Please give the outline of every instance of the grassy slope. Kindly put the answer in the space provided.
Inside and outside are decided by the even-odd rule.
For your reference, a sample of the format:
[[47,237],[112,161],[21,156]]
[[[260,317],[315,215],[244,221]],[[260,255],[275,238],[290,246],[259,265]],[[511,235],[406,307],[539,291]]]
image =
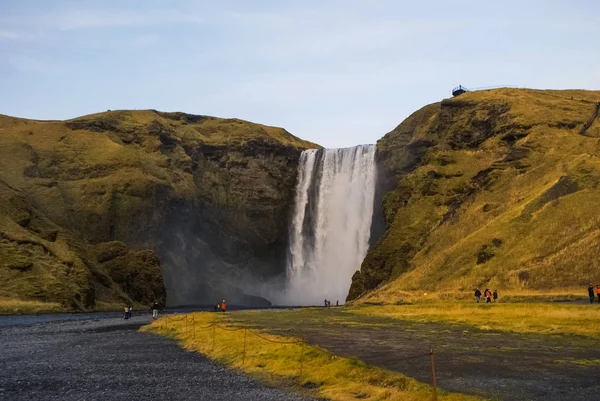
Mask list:
[[[430,400],[432,396],[431,387],[398,373],[367,365],[358,360],[337,357],[317,347],[304,345],[303,369],[300,377],[300,361],[302,354],[300,339],[267,334],[263,332],[257,332],[262,338],[257,337],[254,330],[244,333],[244,329],[228,323],[226,316],[213,313],[195,313],[188,315],[182,315],[163,318],[142,329],[178,339],[186,349],[200,352],[227,365],[251,374],[276,385],[285,385],[304,392],[311,388],[315,388],[311,394],[335,401],[347,401],[359,399],[374,399],[384,401],[411,401]],[[437,398],[441,401],[477,400],[481,398],[476,397],[442,392]],[[213,329],[211,325],[216,322],[218,326],[214,332],[215,337],[213,349]],[[282,344],[276,342],[288,342],[296,340],[295,344]],[[245,358],[243,352],[245,341],[247,350]]]
[[[584,91],[546,91],[503,89],[470,93],[429,106],[417,112],[378,143],[386,169],[397,177],[397,187],[385,197],[385,211],[388,230],[368,255],[362,267],[364,284],[363,292],[386,282],[375,291],[362,297],[361,301],[397,302],[405,291],[471,291],[475,286],[519,290],[547,290],[587,286],[590,281],[600,283],[600,221],[597,211],[600,207],[600,145],[600,121],[596,121],[584,137],[578,134],[581,124],[588,119],[600,97],[600,92]],[[409,165],[416,160],[418,165],[414,169]]]
[[162,280],[156,257],[149,251],[134,252],[117,243],[93,246],[116,238],[137,238],[137,248],[150,247],[155,233],[144,229],[144,221],[152,221],[161,194],[167,191],[182,199],[192,198],[196,191],[191,171],[192,161],[181,147],[208,146],[245,146],[253,140],[305,148],[317,146],[301,140],[282,129],[242,121],[146,110],[142,111],[111,111],[65,121],[35,121],[0,115],[0,273],[0,299],[0,312],[56,310],[57,306],[64,309],[106,308],[130,300],[146,303],[161,294]]
[[153,124],[158,124],[171,127],[176,132],[176,136],[184,142],[188,141],[214,145],[228,145],[243,144],[251,140],[259,140],[302,148],[311,148],[319,146],[294,136],[282,128],[268,126],[237,119],[226,119],[208,116],[193,115],[177,112],[161,112],[153,110],[117,110],[83,116],[69,121],[70,122],[93,122],[95,126],[116,127],[123,131],[131,130],[132,134],[137,129]]

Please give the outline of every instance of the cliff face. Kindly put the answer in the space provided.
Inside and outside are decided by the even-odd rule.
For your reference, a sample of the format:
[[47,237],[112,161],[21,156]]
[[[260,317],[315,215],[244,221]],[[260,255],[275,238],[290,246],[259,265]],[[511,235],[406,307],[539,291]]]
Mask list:
[[470,290],[475,287],[547,289],[580,286],[600,282],[600,266],[598,260],[600,222],[597,211],[600,206],[600,146],[600,122],[596,121],[583,136],[579,134],[582,126],[595,111],[600,92],[584,91],[545,91],[503,89],[468,93],[427,106],[412,115],[378,142],[378,158],[383,186],[389,189],[383,199],[384,233],[370,250],[362,265],[361,271],[355,274],[348,299],[394,302],[401,298],[402,291],[419,290]]
[[224,297],[234,302],[248,302],[256,300],[244,295],[241,287],[253,285],[248,278],[259,280],[283,273],[287,215],[292,204],[297,161],[301,150],[315,145],[298,139],[282,129],[245,122],[184,114],[149,111],[110,111],[66,121],[35,121],[0,116],[0,187],[3,200],[0,210],[0,274],[8,286],[0,289],[0,297],[59,302],[68,307],[79,309],[126,301],[148,303],[165,295],[165,285],[169,304],[211,302]]

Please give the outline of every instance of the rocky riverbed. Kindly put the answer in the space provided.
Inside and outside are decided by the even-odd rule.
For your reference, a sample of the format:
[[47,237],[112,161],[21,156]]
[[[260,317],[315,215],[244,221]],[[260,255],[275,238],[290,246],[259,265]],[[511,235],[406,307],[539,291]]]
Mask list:
[[173,340],[148,333],[140,333],[137,329],[151,320],[149,314],[139,315],[130,320],[124,320],[116,314],[63,315],[30,317],[0,317],[0,399],[13,401],[28,400],[155,400],[213,400],[234,401],[245,400],[302,401],[308,398],[279,389],[270,388],[242,374],[230,370],[198,354],[184,351]]

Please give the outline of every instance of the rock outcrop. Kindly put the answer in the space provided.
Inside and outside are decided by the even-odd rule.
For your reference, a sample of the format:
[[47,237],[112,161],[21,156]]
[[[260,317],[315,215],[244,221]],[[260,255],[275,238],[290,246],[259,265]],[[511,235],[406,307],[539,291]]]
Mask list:
[[355,273],[348,300],[396,302],[403,291],[422,290],[471,291],[475,286],[505,289],[539,289],[579,287],[600,281],[600,266],[597,255],[600,242],[600,222],[597,211],[600,207],[600,147],[600,123],[587,127],[586,136],[579,135],[580,128],[589,118],[600,97],[600,92],[584,91],[548,91],[500,89],[496,90],[472,92],[422,108],[379,141],[377,157],[381,179],[382,218],[385,222],[385,231],[368,253],[359,272]]
[[169,304],[211,303],[223,298],[235,302],[267,302],[245,294],[245,290],[283,273],[287,219],[293,200],[297,161],[301,150],[316,145],[300,140],[284,130],[238,120],[148,110],[144,111],[110,111],[66,121],[34,121],[0,115],[0,277],[5,284],[0,290],[0,297],[57,302],[70,309],[92,309],[128,302],[146,304],[165,297],[165,286]]

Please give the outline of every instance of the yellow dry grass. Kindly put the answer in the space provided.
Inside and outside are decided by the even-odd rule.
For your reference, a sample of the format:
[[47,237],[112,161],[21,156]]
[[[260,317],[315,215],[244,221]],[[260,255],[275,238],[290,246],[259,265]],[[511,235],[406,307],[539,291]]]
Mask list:
[[20,300],[18,299],[2,298],[0,300],[0,314],[25,314],[48,313],[52,313],[65,312],[66,310],[58,303]]
[[[193,313],[193,314],[162,318],[148,326],[143,327],[141,331],[148,331],[178,339],[185,349],[202,353],[230,367],[241,370],[271,383],[287,386],[305,392],[307,388],[316,387],[312,392],[316,395],[336,401],[349,401],[359,399],[389,401],[423,401],[432,399],[432,387],[397,373],[367,365],[358,360],[337,357],[317,347],[305,345],[303,354],[300,339],[273,335],[262,332],[246,330],[242,327],[228,324],[226,316],[209,313]],[[439,401],[464,401],[481,399],[476,397],[458,394],[443,393],[438,396]],[[246,342],[246,354],[243,358],[244,342]],[[300,367],[302,359],[302,374],[300,377]],[[278,343],[292,341],[292,344]],[[210,326],[216,321],[217,327]],[[213,334],[215,339],[213,350]],[[259,338],[255,333],[264,338]]]
[[[395,288],[393,283],[389,283],[381,286],[377,291],[366,295],[358,300],[347,303],[348,306],[367,305],[403,305],[407,304],[456,301],[469,301],[474,298],[473,291],[443,291],[415,290],[411,291],[399,290]],[[502,303],[533,303],[587,301],[587,288],[564,288],[562,289],[553,289],[545,291],[538,290],[516,289],[500,290],[501,299]],[[481,288],[482,292],[485,288]]]
[[369,306],[349,309],[351,313],[380,316],[403,320],[427,322],[441,322],[471,326],[485,330],[494,330],[523,333],[534,333],[552,335],[556,334],[565,335],[578,335],[596,339],[600,339],[600,305],[546,304],[483,304],[455,302],[432,302],[409,305],[387,306]]

